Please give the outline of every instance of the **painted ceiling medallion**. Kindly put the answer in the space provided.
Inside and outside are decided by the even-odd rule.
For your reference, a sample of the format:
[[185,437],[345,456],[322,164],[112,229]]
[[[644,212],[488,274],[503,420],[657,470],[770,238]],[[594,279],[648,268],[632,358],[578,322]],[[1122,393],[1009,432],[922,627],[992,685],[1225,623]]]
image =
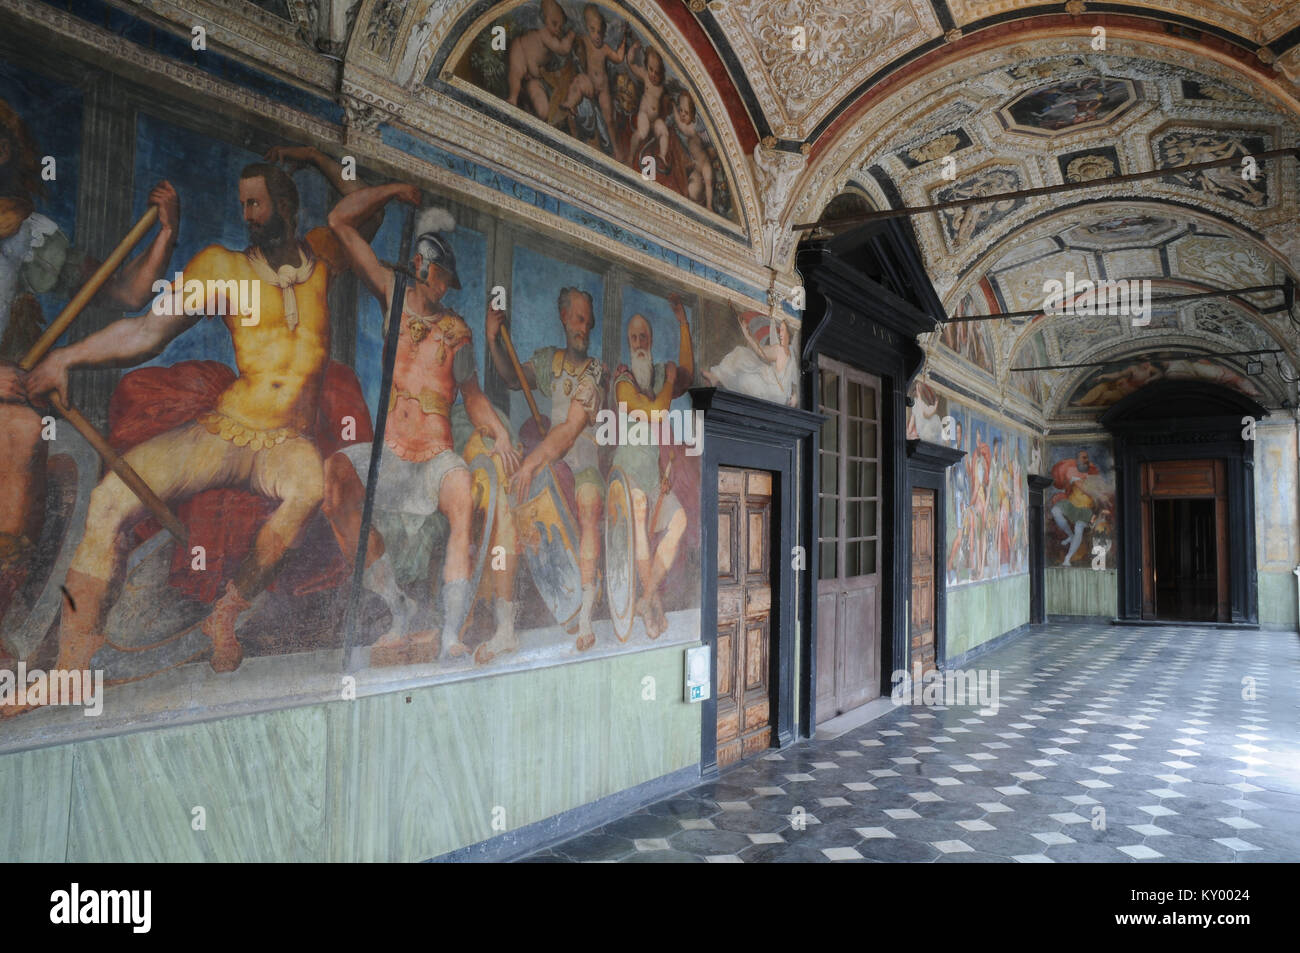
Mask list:
[[1107,125],[1117,119],[1140,99],[1140,87],[1132,80],[1108,77],[1092,76],[1050,84],[1022,93],[997,112],[1006,129],[1031,135],[1050,136]]
[[1090,223],[1078,225],[1062,233],[1062,238],[1068,245],[1091,249],[1099,249],[1128,246],[1133,247],[1147,247],[1181,227],[1177,221],[1161,216],[1141,213],[1107,217]]

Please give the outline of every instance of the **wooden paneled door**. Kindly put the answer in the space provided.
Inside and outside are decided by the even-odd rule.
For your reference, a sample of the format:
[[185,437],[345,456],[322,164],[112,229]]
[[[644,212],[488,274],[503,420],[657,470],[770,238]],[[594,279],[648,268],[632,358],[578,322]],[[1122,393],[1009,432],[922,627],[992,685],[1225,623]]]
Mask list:
[[772,475],[768,472],[720,467],[718,476],[717,637],[716,641],[717,763],[720,768],[770,748],[774,737],[770,693],[772,658],[771,606],[772,602]]
[[1150,620],[1209,621],[1230,621],[1230,591],[1227,490],[1223,459],[1191,460],[1144,462],[1141,469],[1142,561],[1142,618]]
[[821,722],[857,707],[881,694],[879,533],[881,444],[879,435],[880,379],[823,356],[819,358],[820,384],[819,411],[827,417],[822,427],[819,454],[819,561],[816,678],[816,717]]
[[911,645],[910,650],[911,668],[924,673],[936,668],[935,651],[935,614],[936,602],[935,575],[935,490],[915,487],[912,491],[911,512],[911,556],[912,578],[910,626]]

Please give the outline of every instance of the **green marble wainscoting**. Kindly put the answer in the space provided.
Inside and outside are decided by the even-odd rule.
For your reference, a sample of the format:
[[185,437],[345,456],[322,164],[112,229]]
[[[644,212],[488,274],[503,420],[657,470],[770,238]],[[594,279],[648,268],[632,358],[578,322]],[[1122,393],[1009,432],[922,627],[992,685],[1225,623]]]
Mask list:
[[1102,570],[1050,567],[1045,569],[1045,609],[1047,616],[1095,616],[1109,620],[1115,617],[1117,605],[1117,584],[1116,571],[1112,569]]
[[[8,814],[0,840],[0,861],[414,861],[428,859],[559,814],[699,763],[701,707],[683,702],[683,644],[656,649],[331,703],[152,730],[0,756],[0,800]],[[201,808],[206,830],[196,830],[196,808]]]
[[962,654],[1029,621],[1029,575],[1023,574],[994,581],[955,588],[948,588],[946,592],[946,634],[945,657],[951,658]]
[[1260,625],[1293,629],[1297,627],[1297,577],[1291,572],[1259,571],[1258,576],[1258,608]]

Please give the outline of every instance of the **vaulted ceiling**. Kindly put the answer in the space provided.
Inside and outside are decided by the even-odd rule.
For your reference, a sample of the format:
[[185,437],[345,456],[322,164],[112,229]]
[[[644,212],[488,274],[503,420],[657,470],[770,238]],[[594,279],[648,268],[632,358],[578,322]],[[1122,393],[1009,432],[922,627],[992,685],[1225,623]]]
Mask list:
[[[786,223],[815,221],[836,194],[859,193],[874,209],[911,207],[1222,159],[1238,159],[1300,144],[1300,4],[1266,0],[1174,1],[1146,4],[1045,4],[1022,0],[888,0],[866,6],[841,0],[712,0],[699,16],[743,91],[761,138],[774,147],[809,154],[807,169],[791,196]],[[1156,305],[1151,324],[1139,328],[1122,316],[1037,316],[949,326],[926,343],[932,367],[980,381],[1006,402],[1058,426],[1085,421],[1137,386],[1164,377],[1206,377],[1245,391],[1271,407],[1295,406],[1300,331],[1278,292],[1160,304],[1159,297],[1285,282],[1300,270],[1296,160],[1261,161],[1253,178],[1232,167],[914,215],[910,220],[930,275],[950,314],[995,314],[1043,307],[1045,279],[1149,279]],[[1242,350],[1269,351],[1262,370]]]
[[[1010,0],[611,0],[654,15],[676,56],[699,64],[742,150],[754,149],[753,187],[761,208],[764,262],[787,275],[799,223],[815,221],[836,196],[853,192],[874,208],[900,208],[1126,174],[1300,146],[1300,4],[1292,0],[1158,0],[1152,3]],[[931,278],[949,313],[990,314],[1038,308],[1046,277],[1150,279],[1154,297],[1283,282],[1300,274],[1296,159],[1261,161],[1253,179],[1232,167],[914,215],[909,218]],[[1277,407],[1295,405],[1300,333],[1277,292],[1158,305],[1150,325],[1136,328],[1125,318],[1040,316],[950,326],[926,343],[933,367],[966,374],[1029,415],[1057,425],[1096,416],[1106,399],[1160,376],[1217,376]],[[335,58],[350,122],[375,107],[400,116],[403,101],[417,96],[436,49],[453,41],[457,29],[493,7],[489,0],[253,0],[326,59],[307,63],[304,78]],[[1247,375],[1248,349],[1275,350],[1258,376]],[[244,31],[255,44],[275,31],[255,23]],[[1111,365],[1027,371],[1020,368],[1104,362]],[[229,8],[240,0],[195,0]]]

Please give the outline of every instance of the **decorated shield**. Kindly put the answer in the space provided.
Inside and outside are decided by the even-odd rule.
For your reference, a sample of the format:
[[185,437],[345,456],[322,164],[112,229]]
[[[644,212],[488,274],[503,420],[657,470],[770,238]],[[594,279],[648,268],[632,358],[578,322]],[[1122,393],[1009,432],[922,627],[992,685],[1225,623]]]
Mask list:
[[636,594],[635,541],[630,481],[620,467],[614,467],[609,475],[604,539],[606,567],[605,576],[606,596],[616,637],[623,643],[630,638],[635,618]]
[[546,467],[538,471],[529,490],[529,498],[516,508],[515,515],[519,540],[537,590],[559,624],[567,625],[575,619],[581,607],[582,593],[581,573],[578,556],[579,536],[577,523],[556,481],[552,468]]
[[61,427],[57,441],[51,441],[47,460],[46,515],[31,560],[32,565],[46,567],[28,577],[3,622],[5,640],[21,658],[30,658],[56,621],[64,598],[62,589],[73,555],[83,536],[90,494],[99,478],[101,460],[87,442],[72,427]]
[[[471,473],[473,509],[471,527],[471,544],[476,547],[471,572],[471,590],[476,596],[489,597],[491,593],[480,593],[480,587],[483,582],[484,570],[490,559],[502,483],[504,476],[499,459],[490,454],[477,433],[466,446],[466,456],[470,458],[469,468]],[[472,623],[473,611],[467,613],[460,634],[461,638]]]

